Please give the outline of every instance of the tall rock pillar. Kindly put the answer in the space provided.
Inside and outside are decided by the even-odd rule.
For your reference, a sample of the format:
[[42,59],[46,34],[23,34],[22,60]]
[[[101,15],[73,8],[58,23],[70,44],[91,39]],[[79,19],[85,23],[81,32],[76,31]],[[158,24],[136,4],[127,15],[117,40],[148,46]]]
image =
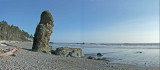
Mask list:
[[50,37],[52,33],[52,31],[54,24],[53,25],[54,21],[53,18],[51,14],[48,10],[46,10],[42,12],[40,22],[37,26],[36,31],[34,35],[33,43],[32,50],[35,51],[41,52],[45,51],[46,52],[50,51],[49,47],[49,43]]

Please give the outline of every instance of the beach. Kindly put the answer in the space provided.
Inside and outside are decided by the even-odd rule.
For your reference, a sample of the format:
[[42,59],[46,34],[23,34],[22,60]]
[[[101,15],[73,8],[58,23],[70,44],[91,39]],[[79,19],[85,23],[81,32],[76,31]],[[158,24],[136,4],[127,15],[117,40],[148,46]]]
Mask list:
[[159,0],[103,0],[40,0],[4,0],[0,0],[0,8],[2,8],[0,12],[0,70],[160,70],[160,55],[159,20]]
[[3,58],[0,59],[0,69],[3,70],[160,70],[157,68],[144,68],[138,67],[131,65],[120,64],[110,63],[106,61],[100,60],[94,60],[82,58],[71,57],[67,57],[59,56],[51,54],[46,53],[36,52],[31,51],[32,46],[32,42],[21,42],[17,43],[10,43],[6,45],[8,46],[0,46],[2,48],[10,48],[21,47],[22,49],[17,52],[17,56],[10,56]]

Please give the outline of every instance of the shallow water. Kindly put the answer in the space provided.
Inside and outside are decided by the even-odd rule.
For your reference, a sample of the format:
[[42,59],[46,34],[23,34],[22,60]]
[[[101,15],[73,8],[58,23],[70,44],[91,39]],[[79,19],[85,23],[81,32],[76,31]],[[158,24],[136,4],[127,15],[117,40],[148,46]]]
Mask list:
[[[96,53],[103,53],[104,56],[102,57],[111,58],[111,63],[112,63],[129,64],[138,66],[143,67],[159,67],[160,59],[160,50],[158,45],[109,45],[93,44],[50,44],[55,47],[53,48],[56,49],[58,47],[66,47],[81,48],[83,50],[84,54],[89,54],[96,55]],[[143,52],[141,53],[136,53],[138,52]]]

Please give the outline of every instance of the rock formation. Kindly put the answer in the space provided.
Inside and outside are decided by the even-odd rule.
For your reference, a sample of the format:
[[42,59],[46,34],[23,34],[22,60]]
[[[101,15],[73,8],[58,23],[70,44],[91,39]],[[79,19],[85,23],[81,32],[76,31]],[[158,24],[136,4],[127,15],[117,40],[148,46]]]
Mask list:
[[46,11],[44,11],[42,12],[40,22],[37,26],[36,31],[34,35],[33,44],[32,49],[33,51],[46,52],[51,51],[49,49],[49,45],[50,35],[52,34],[52,30],[54,25],[53,22],[54,22],[53,18],[51,14],[47,9]]
[[56,55],[58,55],[70,57],[80,57],[84,56],[83,51],[82,53],[82,49],[78,48],[74,48],[64,47],[59,47],[61,48],[57,48],[55,52]]

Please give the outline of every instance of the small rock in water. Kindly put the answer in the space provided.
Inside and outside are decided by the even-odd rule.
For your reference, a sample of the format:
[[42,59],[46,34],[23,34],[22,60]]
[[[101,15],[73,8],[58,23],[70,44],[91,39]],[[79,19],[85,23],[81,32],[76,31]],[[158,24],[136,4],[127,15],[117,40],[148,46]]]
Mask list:
[[104,58],[97,58],[97,60],[104,60],[110,62],[106,57],[102,57]]
[[94,59],[95,60],[97,58],[90,56],[89,55],[88,59]]
[[103,56],[103,54],[101,53],[97,53],[97,56]]
[[49,42],[51,44],[55,44],[53,42]]
[[136,52],[139,53],[143,53],[141,52]]

